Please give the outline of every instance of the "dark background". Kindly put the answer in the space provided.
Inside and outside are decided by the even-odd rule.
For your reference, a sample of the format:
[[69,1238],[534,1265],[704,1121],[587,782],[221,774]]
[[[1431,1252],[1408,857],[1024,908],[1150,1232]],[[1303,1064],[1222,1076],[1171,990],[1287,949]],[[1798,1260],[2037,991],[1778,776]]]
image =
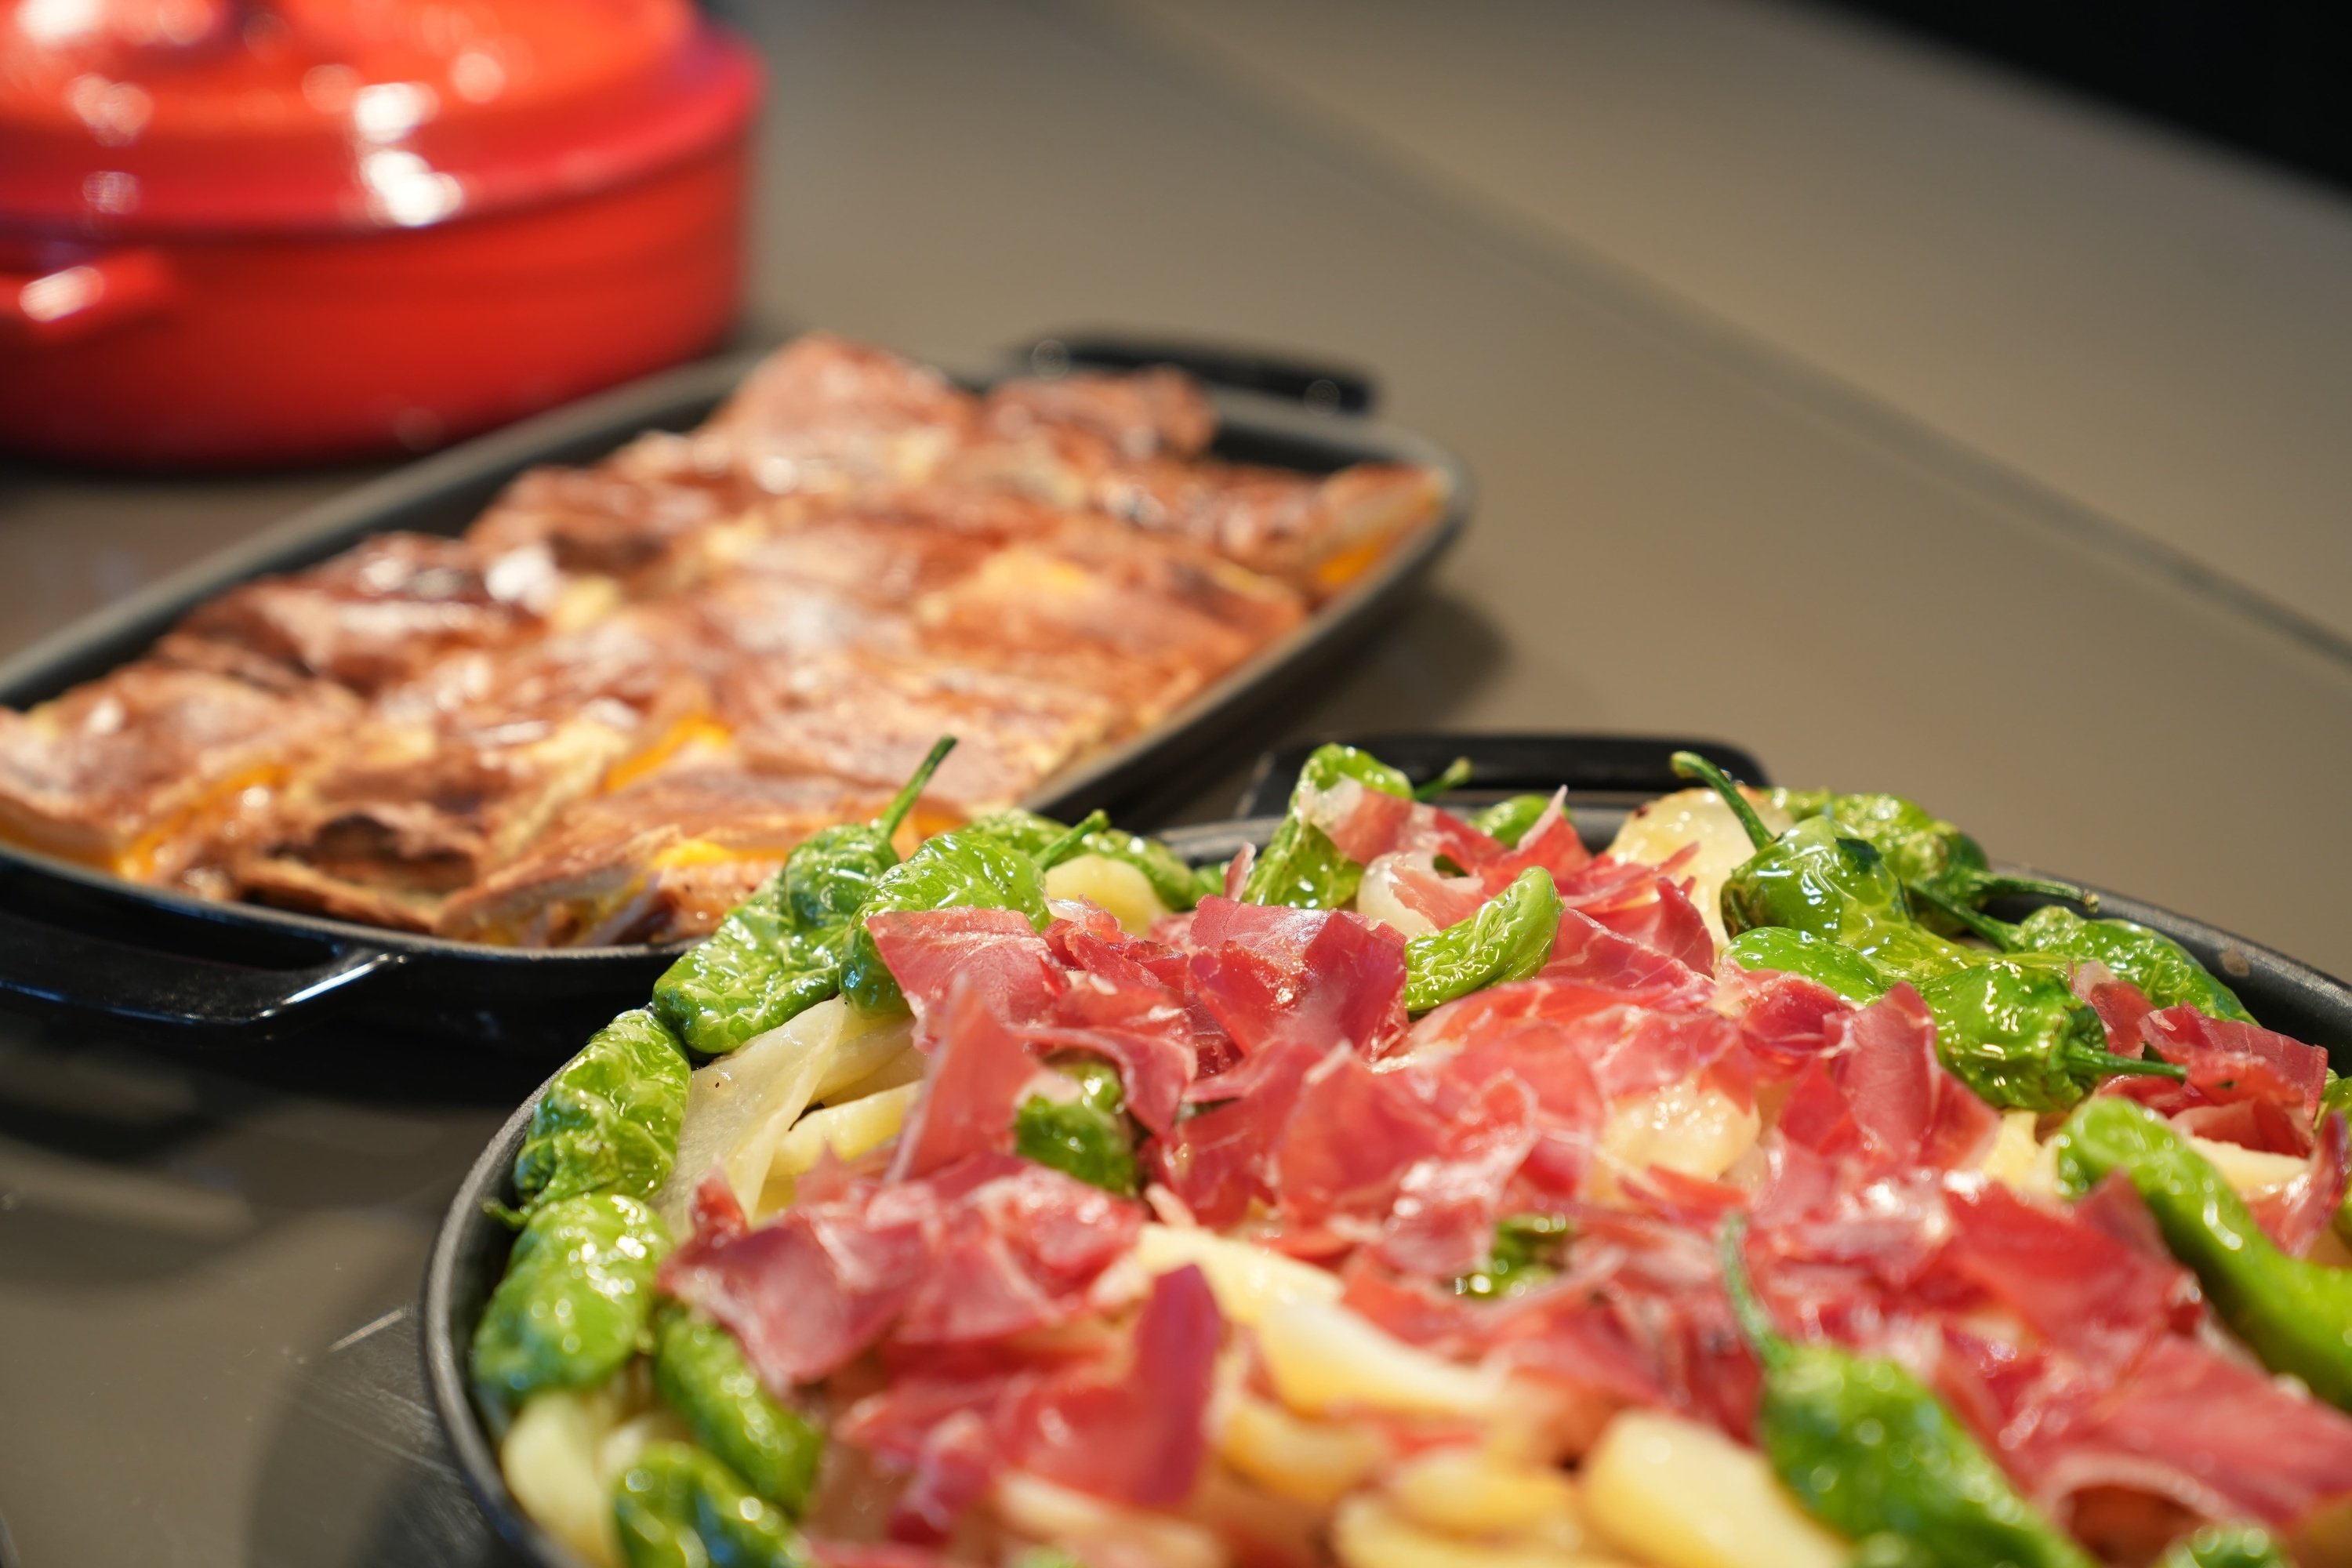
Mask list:
[[2340,4],[2284,4],[2273,0],[1828,0],[1834,8],[1872,16],[1988,57],[2141,114],[2345,187],[2352,187],[2352,8]]

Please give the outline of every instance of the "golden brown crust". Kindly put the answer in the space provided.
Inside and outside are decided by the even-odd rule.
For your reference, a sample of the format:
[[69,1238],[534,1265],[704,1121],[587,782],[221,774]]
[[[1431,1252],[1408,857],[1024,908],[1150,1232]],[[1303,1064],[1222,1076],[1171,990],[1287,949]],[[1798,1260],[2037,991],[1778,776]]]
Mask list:
[[142,659],[23,714],[0,709],[0,834],[35,848],[146,879],[173,881],[201,859],[230,820],[248,813],[282,783],[286,770],[321,738],[351,721],[360,706],[348,693],[321,682],[290,679],[268,687],[215,670]]
[[242,585],[193,612],[144,659],[28,713],[0,712],[0,836],[144,879],[405,929],[529,944],[674,940],[701,933],[814,828],[874,810],[943,731],[961,738],[922,808],[940,823],[1020,799],[1102,746],[1147,728],[1301,623],[1310,605],[1439,510],[1435,474],[1371,466],[1323,479],[1205,460],[1214,414],[1197,386],[1173,371],[1003,383],[983,399],[897,355],[814,333],[773,354],[699,431],[644,436],[590,468],[525,472],[460,539],[384,534],[308,571]]

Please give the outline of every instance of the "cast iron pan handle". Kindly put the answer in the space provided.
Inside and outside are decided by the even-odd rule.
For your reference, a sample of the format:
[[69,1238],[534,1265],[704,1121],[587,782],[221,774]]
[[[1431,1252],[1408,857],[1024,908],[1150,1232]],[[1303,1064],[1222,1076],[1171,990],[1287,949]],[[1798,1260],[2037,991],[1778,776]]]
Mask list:
[[[1433,779],[1457,757],[1468,757],[1474,771],[1466,789],[1487,795],[1555,790],[1564,784],[1575,794],[1660,795],[1690,786],[1672,771],[1670,755],[1679,750],[1696,751],[1746,784],[1763,785],[1769,782],[1760,762],[1742,748],[1714,741],[1563,733],[1497,734],[1416,732],[1339,738],[1402,770],[1417,784]],[[1318,742],[1304,742],[1265,755],[1258,763],[1236,814],[1245,818],[1283,813],[1300,768]]]
[[63,928],[0,909],[0,992],[49,1005],[101,1012],[114,1017],[242,1037],[268,1037],[324,1008],[347,1003],[372,979],[399,965],[404,955],[362,942],[338,940],[322,942],[328,955],[320,963],[291,968],[261,968],[172,953]]
[[1022,353],[1022,360],[1032,374],[1051,376],[1074,369],[1135,370],[1159,364],[1173,365],[1209,384],[1283,397],[1323,412],[1368,415],[1378,402],[1377,385],[1369,374],[1359,370],[1288,359],[1255,351],[1186,342],[1139,339],[1107,333],[1071,332],[1039,339]]

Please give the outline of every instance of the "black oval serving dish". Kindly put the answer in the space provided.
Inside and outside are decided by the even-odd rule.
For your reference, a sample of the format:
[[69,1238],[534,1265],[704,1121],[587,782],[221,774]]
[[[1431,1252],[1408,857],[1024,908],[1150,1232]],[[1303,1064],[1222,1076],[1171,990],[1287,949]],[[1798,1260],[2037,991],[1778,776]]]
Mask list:
[[[505,1485],[494,1446],[470,1398],[465,1361],[478,1320],[503,1272],[514,1234],[486,1213],[486,1205],[515,1203],[511,1169],[544,1085],[503,1124],[459,1185],[436,1235],[423,1287],[421,1346],[425,1384],[466,1484],[501,1535],[542,1568],[585,1568],[580,1561],[527,1518]],[[1565,781],[1576,789],[1575,817],[1580,835],[1596,851],[1610,842],[1634,805],[1685,785],[1664,768],[1665,755],[1675,749],[1699,749],[1749,783],[1767,782],[1751,757],[1722,744],[1614,737],[1413,735],[1367,738],[1360,743],[1418,777],[1432,776],[1457,753],[1478,761],[1481,788],[1459,797],[1464,804]],[[2264,1025],[2325,1048],[2337,1071],[2352,1072],[2352,985],[2273,950],[2140,900],[2099,890],[2100,912],[2137,921],[2172,936],[2228,983]],[[1279,817],[1253,815],[1169,830],[1161,837],[1194,865],[1223,862],[1244,845],[1262,847]],[[1268,754],[1243,805],[1258,813],[1284,797],[1306,748]],[[1993,912],[2014,920],[2044,900],[2016,900],[1994,904]]]
[[[265,1039],[303,1030],[363,999],[372,1026],[421,1028],[547,1054],[644,994],[680,946],[526,950],[416,935],[257,905],[211,903],[0,843],[0,992],[39,1005],[100,1013],[203,1044]],[[1207,383],[1221,422],[1212,451],[1231,459],[1320,473],[1364,461],[1418,463],[1443,470],[1452,485],[1445,514],[1407,539],[1303,624],[1147,732],[1061,776],[1024,805],[1073,818],[1100,805],[1138,822],[1262,742],[1252,727],[1370,637],[1467,525],[1473,492],[1467,468],[1436,443],[1365,417],[1375,394],[1362,375],[1232,352],[1092,339],[1038,344],[1017,367],[1178,363]],[[0,704],[28,707],[135,658],[194,606],[244,581],[312,565],[382,531],[458,533],[525,468],[593,461],[647,430],[691,428],[730,395],[759,356],[740,355],[668,372],[475,440],[410,466],[160,583],[0,663]]]

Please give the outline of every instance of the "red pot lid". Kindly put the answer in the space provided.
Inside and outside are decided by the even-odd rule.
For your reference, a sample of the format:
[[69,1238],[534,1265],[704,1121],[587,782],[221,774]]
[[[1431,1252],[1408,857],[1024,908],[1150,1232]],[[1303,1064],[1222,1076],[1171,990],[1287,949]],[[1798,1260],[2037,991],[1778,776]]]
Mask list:
[[113,237],[233,230],[409,227],[605,188],[692,156],[730,139],[749,121],[758,76],[747,48],[701,22],[689,0],[16,0],[0,5],[0,228],[59,236]]

